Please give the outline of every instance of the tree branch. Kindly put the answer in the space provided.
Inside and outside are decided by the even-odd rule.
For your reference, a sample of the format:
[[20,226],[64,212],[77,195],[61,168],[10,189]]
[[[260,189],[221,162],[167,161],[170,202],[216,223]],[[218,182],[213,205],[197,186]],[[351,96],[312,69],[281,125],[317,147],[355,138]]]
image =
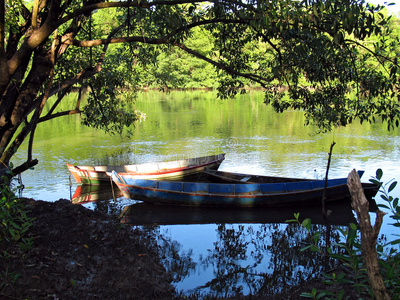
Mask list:
[[83,112],[82,110],[71,110],[67,111],[59,112],[49,115],[48,113],[46,116],[39,118],[38,123],[39,123],[53,119],[59,117],[68,115],[79,114]]
[[224,64],[216,62],[193,50],[189,48],[182,44],[181,44],[176,43],[172,44],[191,54],[196,57],[205,61],[213,65],[218,68],[223,70],[229,73],[230,74],[247,78],[260,84],[264,87],[266,87],[266,84],[273,81],[274,77],[269,78],[261,77],[261,76],[249,73],[245,73],[237,72],[237,71],[230,68]]
[[33,167],[37,164],[38,164],[38,160],[36,159],[28,161],[11,170],[12,177],[22,173],[27,170]]
[[31,24],[34,30],[37,26],[37,18],[39,7],[39,0],[34,0],[34,2],[32,10],[32,19]]
[[68,38],[62,38],[61,42],[68,45],[72,45],[80,47],[91,47],[108,44],[122,43],[131,42],[138,42],[150,44],[164,44],[168,43],[168,39],[164,37],[165,38],[149,38],[141,36],[135,36],[131,37],[111,38],[93,40],[89,41],[81,41],[74,39],[72,40]]

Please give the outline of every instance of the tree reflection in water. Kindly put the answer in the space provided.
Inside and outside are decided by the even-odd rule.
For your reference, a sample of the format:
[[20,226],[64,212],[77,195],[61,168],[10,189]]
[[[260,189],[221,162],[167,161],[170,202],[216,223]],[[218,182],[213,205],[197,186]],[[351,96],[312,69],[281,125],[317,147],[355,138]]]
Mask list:
[[182,281],[183,279],[188,277],[196,268],[196,263],[192,260],[193,252],[193,248],[186,251],[182,249],[184,247],[178,242],[173,240],[169,237],[161,234],[158,234],[159,238],[158,243],[161,249],[163,261],[166,268],[173,277],[173,281],[176,282]]
[[[287,288],[298,285],[319,274],[326,268],[334,267],[324,256],[308,250],[302,252],[301,249],[310,243],[307,232],[296,223],[284,223],[289,219],[293,219],[293,212],[300,212],[300,217],[308,216],[316,224],[312,225],[312,230],[318,230],[322,237],[318,245],[322,248],[339,241],[339,225],[343,228],[348,224],[355,221],[349,203],[330,206],[331,215],[330,220],[332,225],[326,226],[319,207],[306,209],[294,208],[255,210],[232,210],[224,209],[222,214],[220,210],[200,208],[168,207],[138,203],[122,207],[124,202],[119,201],[106,200],[94,202],[94,210],[110,214],[119,214],[121,223],[129,225],[149,237],[154,237],[153,241],[157,243],[166,268],[172,276],[177,288],[187,294],[194,293],[205,293],[220,297],[234,296],[238,294],[249,295],[272,295]],[[94,197],[91,190],[90,198],[84,193],[78,200],[101,199],[100,194]]]
[[[299,285],[323,271],[325,267],[333,267],[331,262],[327,264],[324,256],[310,251],[300,251],[303,247],[309,244],[308,234],[297,224],[291,223],[289,224],[219,224],[215,225],[216,238],[211,249],[207,249],[204,255],[200,254],[198,260],[194,256],[193,249],[185,250],[182,244],[178,242],[166,233],[161,233],[160,227],[154,228],[158,237],[159,243],[167,270],[172,274],[175,282],[181,282],[197,272],[208,272],[209,277],[206,282],[201,283],[193,290],[183,292],[203,292],[222,297],[233,296],[241,294],[246,295],[272,295],[286,288]],[[321,225],[312,225],[312,230],[317,230],[321,232],[322,237],[330,236],[330,243],[338,242],[340,238],[338,227],[332,227],[332,232],[327,236],[327,226]],[[320,247],[325,247],[327,241],[321,239],[319,243]]]
[[[300,250],[310,244],[307,232],[297,223],[285,223],[285,220],[293,218],[293,211],[299,212],[301,208],[285,209],[251,210],[218,210],[136,204],[125,206],[122,213],[121,203],[107,200],[95,202],[94,210],[112,214],[119,211],[121,222],[143,232],[157,243],[166,269],[170,273],[177,288],[187,294],[194,293],[206,293],[218,297],[224,297],[249,294],[266,296],[275,294],[287,288],[299,285],[324,271],[324,268],[333,268],[332,263],[325,256],[309,251]],[[346,205],[331,206],[332,215],[330,227],[325,225],[320,208],[312,209],[308,208],[300,212],[300,216],[310,217],[316,224],[312,225],[312,230],[321,232],[321,238],[319,242],[320,249],[340,241],[339,227],[344,227],[355,220],[348,202]]]

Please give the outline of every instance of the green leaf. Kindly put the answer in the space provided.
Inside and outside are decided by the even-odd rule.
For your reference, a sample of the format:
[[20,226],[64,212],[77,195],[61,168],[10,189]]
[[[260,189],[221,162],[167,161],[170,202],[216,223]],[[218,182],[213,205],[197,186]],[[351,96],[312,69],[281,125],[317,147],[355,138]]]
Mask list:
[[351,222],[350,227],[351,229],[355,231],[359,228],[358,227],[356,224],[352,223]]
[[395,198],[392,205],[393,205],[394,208],[397,208],[398,206],[399,198]]
[[313,245],[311,245],[311,249],[309,249],[313,252],[320,252],[320,250],[317,246]]
[[301,293],[300,297],[301,295],[301,297],[314,299],[314,296],[310,293]]
[[304,220],[303,219],[302,226],[308,230],[312,229],[311,228],[311,219],[307,218]]
[[311,248],[313,245],[309,245],[305,247],[300,249],[300,251],[304,251]]
[[382,194],[381,197],[382,199],[388,202],[390,202],[388,197],[387,196]]
[[390,186],[388,190],[388,192],[390,192],[396,187],[397,183],[397,181],[394,181]]
[[377,204],[378,207],[384,208],[390,210],[390,207],[384,204]]
[[381,180],[383,173],[382,169],[379,168],[376,172],[376,178],[379,180]]
[[378,186],[382,185],[381,184],[381,182],[375,179],[370,179],[369,181],[374,184]]

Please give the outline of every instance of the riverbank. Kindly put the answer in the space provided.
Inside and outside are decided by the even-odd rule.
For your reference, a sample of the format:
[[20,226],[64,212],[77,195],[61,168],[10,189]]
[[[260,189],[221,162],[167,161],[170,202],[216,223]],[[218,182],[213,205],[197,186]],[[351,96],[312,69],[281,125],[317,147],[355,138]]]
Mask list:
[[[79,205],[73,205],[69,200],[60,200],[52,202],[24,199],[30,217],[35,219],[28,235],[34,239],[33,247],[25,252],[17,247],[4,243],[0,244],[1,252],[6,251],[9,257],[2,259],[2,268],[0,294],[0,299],[67,299],[218,299],[209,295],[196,295],[190,296],[178,295],[171,283],[171,278],[167,273],[161,262],[155,240],[144,232],[124,226],[109,215],[87,209]],[[290,288],[281,295],[269,296],[270,300],[285,299],[301,299],[300,294],[314,287],[318,289],[325,288],[320,280],[316,279],[304,285]],[[229,299],[267,299],[262,296],[237,296]]]
[[2,263],[4,271],[0,295],[0,299],[170,299],[174,297],[174,289],[170,283],[171,280],[160,262],[156,249],[157,245],[151,237],[145,236],[140,232],[121,225],[110,216],[89,210],[79,205],[73,205],[67,200],[61,200],[54,202],[25,200],[29,211],[29,216],[35,218],[29,232],[34,241],[32,248],[28,251],[24,252],[17,247],[11,247],[3,242],[1,246],[9,255]]

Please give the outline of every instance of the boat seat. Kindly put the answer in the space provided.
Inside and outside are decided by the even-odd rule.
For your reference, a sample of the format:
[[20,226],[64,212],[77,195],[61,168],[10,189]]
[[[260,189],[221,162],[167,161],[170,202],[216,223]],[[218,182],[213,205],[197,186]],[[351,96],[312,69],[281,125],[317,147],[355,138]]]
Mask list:
[[252,178],[249,176],[245,176],[247,177],[243,177],[243,178],[239,180],[242,182],[246,182],[250,179]]

